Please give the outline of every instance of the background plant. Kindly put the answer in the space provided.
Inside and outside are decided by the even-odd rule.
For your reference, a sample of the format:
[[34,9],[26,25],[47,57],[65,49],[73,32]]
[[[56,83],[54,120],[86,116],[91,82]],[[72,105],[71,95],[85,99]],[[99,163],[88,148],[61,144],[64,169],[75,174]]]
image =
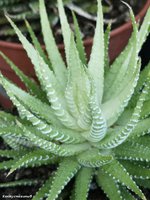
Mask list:
[[[0,37],[4,37],[5,39],[9,40],[13,39],[10,37],[15,36],[15,32],[10,26],[8,22],[4,16],[4,13],[7,13],[19,27],[22,32],[27,34],[26,27],[24,23],[25,19],[29,21],[31,25],[33,30],[40,35],[41,33],[40,28],[39,17],[40,19],[39,12],[38,0],[27,0],[29,1],[13,0],[8,1],[6,0],[1,0],[0,3],[0,24],[1,28],[0,33]],[[69,23],[72,23],[71,16],[71,12],[69,11],[73,11],[79,16],[77,17],[83,18],[82,21],[86,21],[85,30],[81,30],[84,34],[92,34],[87,30],[95,26],[96,18],[97,7],[96,4],[96,0],[91,1],[89,0],[64,0],[65,5],[68,10],[67,14],[70,18]],[[55,29],[59,29],[59,22],[59,18],[57,10],[56,1],[54,0],[47,0],[46,3],[46,7],[48,12],[48,16],[50,21],[53,28],[55,27]],[[102,1],[103,5],[103,12],[108,15],[109,15],[109,13],[113,12],[115,3],[110,0],[104,0]],[[125,16],[129,13],[128,12],[124,12],[128,9],[126,9],[118,16],[111,16],[107,17],[110,19],[104,19],[104,21],[107,25],[111,20],[112,23],[116,23],[119,18],[124,19],[123,22],[129,17]],[[128,1],[132,7],[136,5],[134,0],[132,1],[126,0]]]
[[[139,31],[131,8],[130,13],[133,26],[133,33],[127,46],[111,66],[109,66],[108,49],[110,26],[108,26],[107,30],[104,34],[103,27],[103,18],[101,2],[102,1],[98,0],[98,15],[92,52],[89,63],[87,62],[76,17],[74,17],[76,40],[68,24],[64,10],[62,0],[58,0],[58,7],[64,40],[66,56],[66,65],[60,55],[51,30],[45,8],[44,1],[40,0],[40,11],[42,31],[47,52],[48,58],[44,53],[30,25],[26,21],[34,46],[28,41],[9,17],[7,17],[23,45],[34,66],[36,74],[40,82],[40,86],[30,79],[24,74],[1,52],[1,56],[5,59],[27,87],[28,93],[19,88],[8,80],[1,73],[0,82],[6,90],[12,101],[17,108],[19,113],[19,117],[13,116],[4,112],[0,112],[0,134],[4,141],[13,149],[0,151],[0,156],[10,159],[0,164],[0,169],[10,170],[8,175],[21,168],[34,167],[45,165],[51,165],[55,164],[58,168],[47,180],[33,198],[35,200],[43,199],[45,197],[49,200],[53,200],[57,199],[64,188],[71,179],[75,178],[74,186],[70,199],[82,200],[87,199],[89,189],[94,176],[99,185],[111,200],[130,199],[135,199],[134,194],[145,200],[146,198],[138,186],[148,188],[150,184],[150,139],[149,135],[150,127],[150,64],[140,73],[141,62],[138,54],[148,34],[150,18],[150,8]],[[9,183],[4,183],[0,184],[1,187],[5,187],[19,185],[29,185],[36,184],[39,180],[19,180]]]

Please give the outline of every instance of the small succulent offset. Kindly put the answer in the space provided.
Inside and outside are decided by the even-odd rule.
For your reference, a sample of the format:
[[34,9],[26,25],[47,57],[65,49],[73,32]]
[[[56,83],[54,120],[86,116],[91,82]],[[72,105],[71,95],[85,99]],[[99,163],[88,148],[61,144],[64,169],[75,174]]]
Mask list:
[[[9,17],[7,17],[18,36],[22,44],[33,64],[40,86],[24,74],[1,52],[1,56],[9,63],[11,67],[25,84],[28,92],[25,92],[7,79],[1,73],[0,81],[12,101],[17,108],[19,113],[19,118],[1,111],[0,114],[0,134],[4,141],[13,149],[9,150],[0,150],[0,156],[10,158],[0,164],[0,169],[10,169],[8,175],[21,168],[34,167],[45,165],[49,166],[54,164],[59,167],[46,181],[32,199],[37,200],[45,198],[48,200],[56,200],[67,184],[74,178],[74,187],[70,199],[83,200],[87,200],[91,182],[94,178],[99,186],[104,190],[110,200],[131,199],[135,199],[137,195],[144,200],[146,199],[139,186],[150,188],[150,116],[150,64],[140,73],[141,61],[138,54],[148,34],[150,23],[150,9],[148,10],[140,30],[138,30],[138,25],[135,21],[131,8],[129,9],[133,26],[133,32],[126,48],[109,67],[108,50],[110,25],[104,34],[103,27],[103,17],[101,1],[98,0],[98,13],[97,22],[91,55],[90,59],[88,63],[86,58],[78,24],[74,15],[75,31],[75,37],[68,24],[64,10],[62,0],[58,0],[58,6],[65,47],[66,59],[66,64],[63,60],[59,52],[52,34],[45,7],[44,0],[39,1],[42,31],[48,57],[44,53],[29,23],[28,27],[34,46],[28,41]],[[1,183],[0,187],[37,184],[37,180],[18,180],[11,183]]]

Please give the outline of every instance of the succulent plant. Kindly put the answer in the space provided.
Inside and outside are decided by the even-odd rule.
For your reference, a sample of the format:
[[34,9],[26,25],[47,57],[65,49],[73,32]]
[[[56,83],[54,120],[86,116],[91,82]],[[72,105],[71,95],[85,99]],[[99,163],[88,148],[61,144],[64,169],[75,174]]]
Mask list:
[[[25,84],[28,92],[24,91],[8,80],[1,73],[0,81],[12,101],[18,110],[20,116],[16,116],[0,111],[0,135],[11,148],[10,150],[0,150],[0,156],[5,157],[10,159],[0,163],[0,169],[10,169],[8,175],[21,168],[34,167],[45,165],[50,166],[54,164],[59,168],[50,176],[47,179],[32,199],[37,200],[45,198],[48,200],[56,200],[69,181],[74,178],[74,187],[70,199],[83,200],[87,200],[91,182],[95,176],[96,183],[104,190],[110,200],[131,199],[135,199],[135,194],[144,200],[146,199],[139,186],[148,188],[150,184],[150,139],[149,135],[150,129],[150,64],[140,73],[141,61],[138,54],[148,34],[150,23],[150,8],[139,31],[132,11],[130,7],[130,13],[133,26],[133,32],[127,46],[114,62],[109,66],[108,51],[110,25],[104,34],[103,27],[103,16],[101,2],[102,1],[98,0],[98,13],[97,22],[91,55],[89,62],[87,60],[82,42],[78,23],[74,15],[74,18],[76,38],[69,27],[63,6],[62,0],[58,0],[58,6],[65,47],[66,58],[66,62],[64,62],[57,48],[49,23],[45,7],[44,0],[39,1],[42,31],[48,57],[46,56],[37,39],[30,25],[27,23],[28,29],[33,40],[33,46],[24,36],[11,19],[7,15],[7,18],[17,34],[33,65],[40,85],[25,75],[1,52],[1,56],[9,63],[11,67]],[[13,182],[1,183],[0,187],[5,187],[21,185],[29,185],[36,184],[39,180],[18,180]]]

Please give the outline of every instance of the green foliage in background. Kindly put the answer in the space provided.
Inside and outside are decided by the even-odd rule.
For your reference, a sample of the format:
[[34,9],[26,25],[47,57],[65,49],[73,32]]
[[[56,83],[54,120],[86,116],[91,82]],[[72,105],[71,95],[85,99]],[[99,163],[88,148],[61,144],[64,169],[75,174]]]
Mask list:
[[[38,0],[27,0],[29,1],[23,0],[1,0],[0,3],[0,24],[1,28],[0,32],[0,36],[6,37],[13,36],[15,35],[15,31],[10,27],[8,22],[4,16],[4,13],[7,13],[13,21],[15,21],[19,27],[22,32],[27,33],[26,27],[24,23],[24,19],[29,20],[33,30],[39,33],[40,32],[40,28],[39,17],[40,19],[39,11]],[[76,0],[72,1],[73,0],[63,0],[64,4],[71,10],[75,10],[78,13],[84,16],[85,18],[92,19],[92,16],[89,14],[96,14],[97,8],[96,4],[96,0],[94,0],[91,4],[91,1]],[[48,15],[50,22],[51,20],[52,26],[55,26],[59,19],[59,18],[57,14],[57,1],[53,0],[47,0],[46,3],[46,8],[49,14]],[[108,12],[109,8],[109,6],[103,6],[103,8],[104,12]],[[95,21],[95,17],[93,16],[93,17]]]

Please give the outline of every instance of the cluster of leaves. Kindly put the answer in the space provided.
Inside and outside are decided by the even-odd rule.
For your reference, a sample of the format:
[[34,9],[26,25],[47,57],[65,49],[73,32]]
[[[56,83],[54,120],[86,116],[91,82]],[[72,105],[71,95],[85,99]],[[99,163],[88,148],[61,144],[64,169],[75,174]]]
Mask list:
[[[8,114],[4,112],[0,112],[0,134],[4,141],[13,149],[0,151],[0,156],[10,159],[0,163],[0,169],[10,170],[8,175],[21,168],[34,167],[45,165],[51,165],[55,164],[58,168],[54,174],[50,176],[33,198],[33,200],[37,200],[45,198],[48,200],[53,200],[57,199],[62,191],[72,178],[76,178],[70,199],[81,200],[86,200],[91,183],[94,177],[97,183],[106,193],[110,200],[135,199],[136,195],[145,200],[146,198],[141,190],[139,186],[147,188],[150,186],[150,112],[150,64],[140,73],[141,61],[138,54],[148,34],[150,23],[150,9],[148,10],[145,19],[139,31],[131,8],[130,13],[133,26],[133,32],[128,44],[125,49],[114,62],[111,66],[109,65],[108,50],[110,27],[109,25],[105,33],[103,29],[103,15],[101,1],[98,0],[98,11],[97,22],[91,55],[89,62],[87,62],[77,20],[74,15],[75,33],[75,38],[68,24],[63,5],[62,0],[58,0],[58,7],[65,47],[66,59],[66,64],[63,60],[59,52],[52,33],[45,7],[44,0],[39,0],[39,6],[41,21],[42,31],[48,57],[44,53],[30,25],[27,23],[28,30],[32,38],[33,44],[28,41],[11,19],[7,16],[8,20],[16,32],[34,67],[40,86],[24,74],[0,51],[0,54],[10,65],[26,86],[28,92],[25,92],[7,79],[1,73],[0,81],[12,101],[17,108],[19,113],[18,117]],[[37,180],[20,180],[9,183],[1,183],[0,187],[6,187],[18,185],[29,185],[36,184]]]

